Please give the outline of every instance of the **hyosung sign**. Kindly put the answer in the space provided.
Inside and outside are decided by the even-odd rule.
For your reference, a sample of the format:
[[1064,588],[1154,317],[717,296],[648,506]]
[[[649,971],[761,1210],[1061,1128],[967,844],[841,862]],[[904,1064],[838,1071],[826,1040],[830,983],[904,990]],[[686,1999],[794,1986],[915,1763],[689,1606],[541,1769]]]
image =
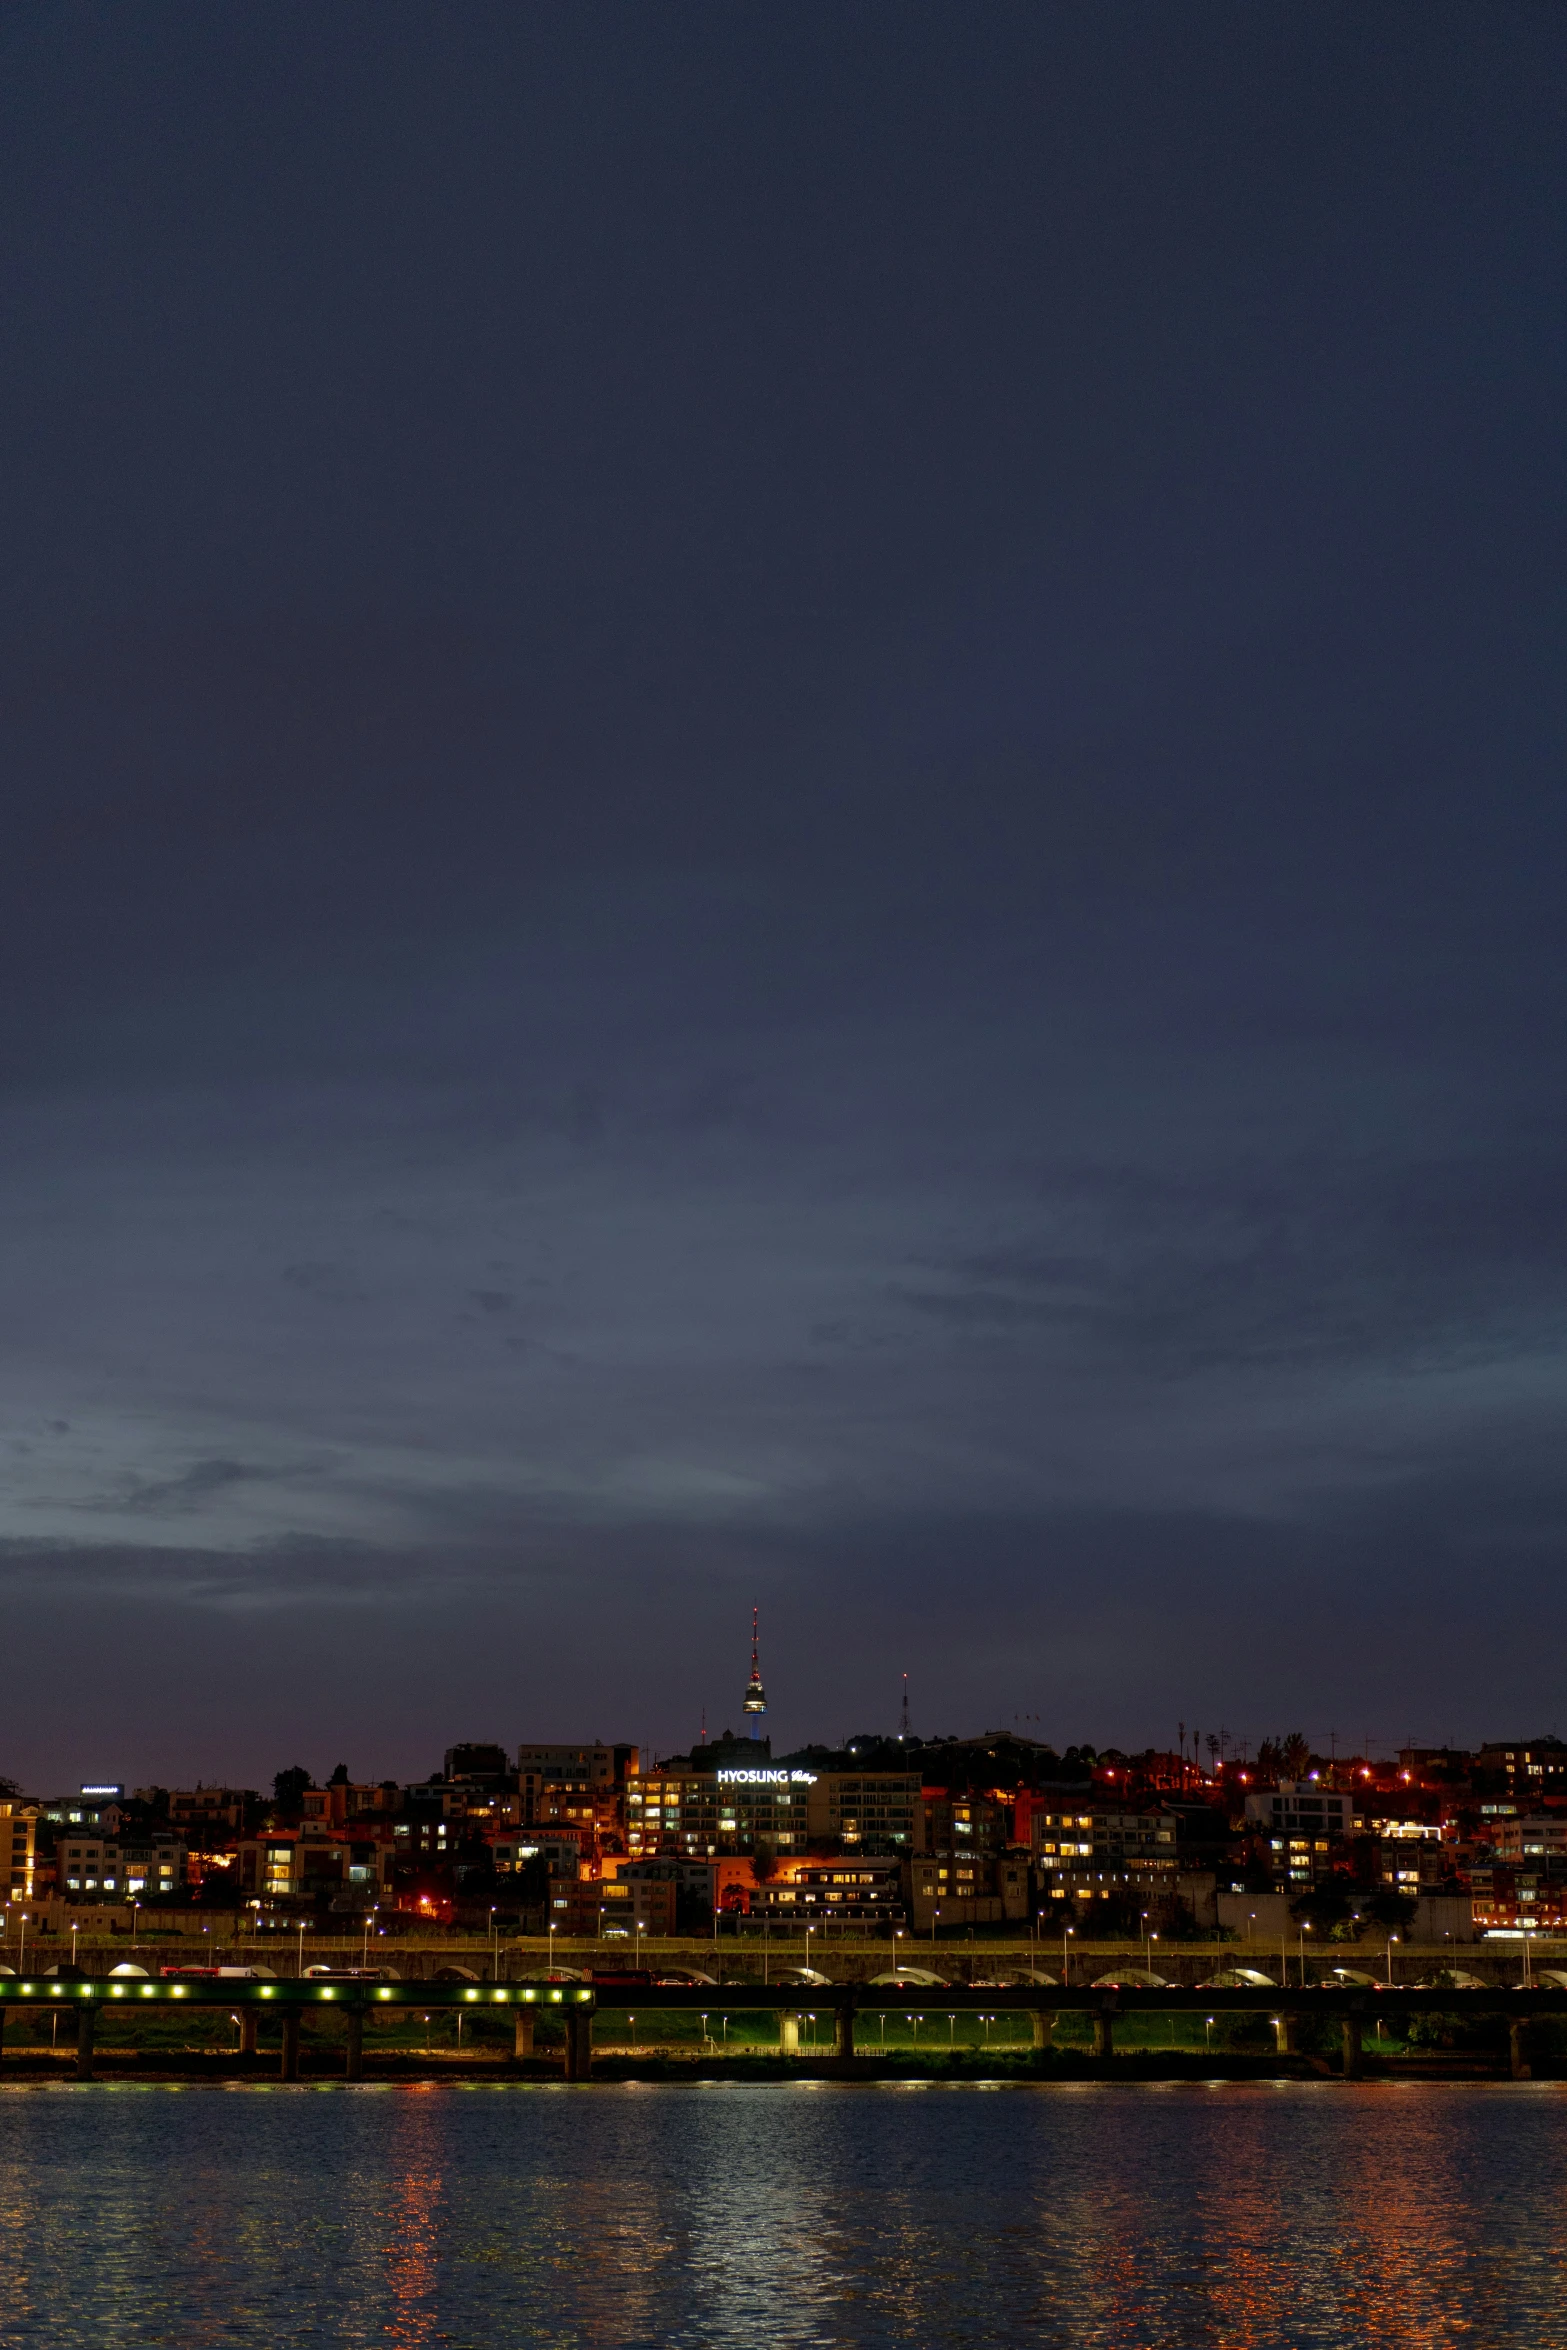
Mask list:
[[764,1787],[810,1786],[816,1784],[816,1774],[800,1769],[733,1768],[717,1770],[716,1778],[722,1784]]

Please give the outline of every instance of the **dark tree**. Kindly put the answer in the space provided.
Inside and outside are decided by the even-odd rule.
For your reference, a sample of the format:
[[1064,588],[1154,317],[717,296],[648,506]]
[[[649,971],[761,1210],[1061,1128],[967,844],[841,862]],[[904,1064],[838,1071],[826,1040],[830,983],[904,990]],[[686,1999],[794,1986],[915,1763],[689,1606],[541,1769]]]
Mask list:
[[303,1794],[314,1785],[311,1773],[302,1766],[295,1765],[281,1771],[274,1776],[274,1805],[277,1812],[285,1818],[296,1818],[301,1814]]
[[1316,1886],[1292,1903],[1290,1913],[1297,1923],[1309,1926],[1319,1933],[1327,1933],[1345,1924],[1352,1914],[1352,1901],[1348,1888],[1330,1880]]

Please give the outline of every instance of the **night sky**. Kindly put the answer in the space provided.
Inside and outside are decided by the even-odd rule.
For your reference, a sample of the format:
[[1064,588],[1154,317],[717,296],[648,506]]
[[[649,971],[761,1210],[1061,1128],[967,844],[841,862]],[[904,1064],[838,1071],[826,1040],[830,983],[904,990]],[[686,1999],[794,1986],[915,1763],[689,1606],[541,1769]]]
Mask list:
[[30,1784],[427,1772],[456,1738],[633,1738],[667,1751],[737,1720],[757,1600],[775,1744],[895,1727],[904,1670],[918,1733],[1018,1726],[1058,1742],[1173,1743],[1177,1724],[1385,1743],[1566,1729],[1567,929],[1563,929],[1567,14],[1552,6],[959,6],[11,5],[0,14],[0,1463],[0,1767]]

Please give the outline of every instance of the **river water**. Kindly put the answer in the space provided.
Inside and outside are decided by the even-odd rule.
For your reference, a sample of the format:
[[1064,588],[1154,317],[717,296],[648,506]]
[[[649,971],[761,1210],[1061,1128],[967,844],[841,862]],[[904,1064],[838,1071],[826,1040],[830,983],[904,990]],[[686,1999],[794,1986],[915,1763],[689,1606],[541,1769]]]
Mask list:
[[12,2086],[0,2091],[0,2343],[117,2350],[119,2345],[353,2344],[469,2350],[749,2350],[754,2346],[1090,2346],[1095,2350],[1465,2344],[1472,2350],[1567,2350],[1567,2090],[1553,2086],[713,2084],[664,2086]]

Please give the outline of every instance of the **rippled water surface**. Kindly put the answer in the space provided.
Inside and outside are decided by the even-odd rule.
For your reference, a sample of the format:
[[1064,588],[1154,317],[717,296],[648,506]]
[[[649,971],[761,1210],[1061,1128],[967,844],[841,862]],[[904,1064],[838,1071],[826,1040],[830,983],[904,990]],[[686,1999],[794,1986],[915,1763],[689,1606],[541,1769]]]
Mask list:
[[1553,2087],[873,2086],[146,2088],[104,2085],[0,2091],[0,2344],[335,2344],[525,2346],[963,2345],[1244,2346],[1474,2345],[1476,2350],[1567,2350],[1567,2093]]

